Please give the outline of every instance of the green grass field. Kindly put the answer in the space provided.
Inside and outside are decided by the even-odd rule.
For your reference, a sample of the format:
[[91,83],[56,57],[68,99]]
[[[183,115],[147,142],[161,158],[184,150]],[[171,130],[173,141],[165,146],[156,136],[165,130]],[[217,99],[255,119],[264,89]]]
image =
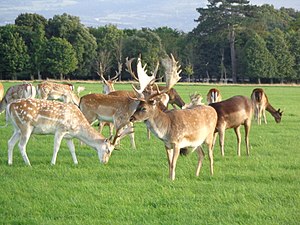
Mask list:
[[[140,123],[136,124],[136,140],[137,150],[131,150],[128,136],[121,142],[120,151],[114,151],[108,165],[100,165],[96,152],[87,146],[81,146],[78,140],[74,141],[79,164],[75,167],[65,142],[63,142],[55,166],[50,166],[53,144],[53,136],[32,136],[27,146],[27,151],[32,167],[25,166],[17,146],[15,148],[13,166],[7,166],[7,142],[12,134],[12,125],[0,129],[0,224],[169,224],[264,224],[278,224],[289,225],[300,224],[300,153],[299,144],[300,106],[299,102],[300,86],[263,86],[273,107],[285,110],[281,124],[276,124],[272,116],[267,112],[268,124],[257,125],[253,120],[250,135],[250,157],[246,156],[244,140],[242,144],[242,157],[236,156],[236,138],[233,130],[227,130],[225,140],[225,157],[221,157],[218,143],[214,150],[214,176],[209,176],[209,163],[207,154],[199,177],[194,176],[198,157],[196,153],[180,157],[177,162],[176,179],[173,183],[168,177],[168,166],[163,143],[152,135],[151,139],[147,141],[145,124]],[[246,86],[231,85],[217,87],[222,91],[223,99],[236,95],[250,96],[252,90],[256,86]],[[176,88],[186,102],[189,99],[188,95],[198,90],[204,97],[211,86],[178,84]],[[76,87],[83,84],[86,88],[83,94],[102,91],[102,85],[96,83],[75,83]],[[130,89],[129,84],[117,84],[115,89]],[[5,125],[5,117],[3,113],[0,117],[0,125]],[[6,89],[14,83],[3,83]]]

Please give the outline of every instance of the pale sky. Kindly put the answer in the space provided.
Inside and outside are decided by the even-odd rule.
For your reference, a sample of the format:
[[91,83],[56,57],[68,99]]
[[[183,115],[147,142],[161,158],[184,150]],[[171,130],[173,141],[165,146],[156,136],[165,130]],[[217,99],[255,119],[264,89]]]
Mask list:
[[[195,8],[204,7],[208,4],[206,0],[154,0],[150,1],[142,0],[46,0],[26,0],[22,1],[18,0],[0,0],[0,25],[13,24],[16,17],[22,13],[36,13],[42,15],[47,19],[51,18],[55,15],[59,15],[66,13],[79,17],[82,23],[88,26],[102,26],[108,24],[115,24],[119,29],[128,28],[134,28],[139,29],[143,27],[154,28],[165,26],[181,31],[188,32],[198,25],[194,21],[199,15]],[[300,0],[250,0],[250,4],[256,5],[267,4],[272,4],[276,8],[285,7],[300,10]]]

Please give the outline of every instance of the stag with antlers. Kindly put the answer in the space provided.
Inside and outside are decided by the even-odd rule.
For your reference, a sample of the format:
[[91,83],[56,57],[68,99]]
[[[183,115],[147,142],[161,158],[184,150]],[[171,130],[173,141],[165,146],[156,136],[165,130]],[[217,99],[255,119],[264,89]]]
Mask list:
[[[201,146],[204,141],[208,146],[210,162],[210,173],[213,174],[213,137],[217,119],[217,115],[214,109],[209,106],[201,106],[190,109],[178,110],[162,111],[157,105],[157,101],[153,98],[161,93],[160,91],[159,90],[158,93],[150,96],[141,100],[135,112],[131,117],[131,121],[135,122],[138,121],[144,121],[146,125],[154,134],[157,137],[164,142],[168,158],[170,179],[175,180],[175,169],[180,150],[180,148],[193,147],[194,150],[197,149],[198,157],[198,162],[196,171],[196,175],[199,175],[202,164],[204,153]],[[179,75],[181,71],[180,67],[172,55],[170,56],[172,57],[162,62],[166,68],[166,87],[162,92],[165,93],[177,83],[180,78]]]

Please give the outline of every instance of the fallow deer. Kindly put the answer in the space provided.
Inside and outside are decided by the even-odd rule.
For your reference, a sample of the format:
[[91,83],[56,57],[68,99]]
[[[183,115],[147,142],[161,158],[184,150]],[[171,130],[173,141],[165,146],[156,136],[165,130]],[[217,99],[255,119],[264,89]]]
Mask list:
[[0,83],[0,103],[3,98],[4,94],[4,87],[2,83]]
[[254,106],[255,118],[260,126],[261,124],[261,118],[263,115],[264,121],[264,123],[267,124],[266,116],[265,114],[265,110],[267,110],[275,119],[276,123],[280,123],[283,111],[280,111],[280,109],[277,110],[273,108],[273,106],[269,103],[268,98],[266,94],[262,88],[257,88],[252,91],[251,98]]
[[8,164],[11,165],[13,161],[13,150],[15,145],[19,140],[19,148],[24,161],[27,165],[31,165],[26,153],[26,146],[31,135],[32,134],[54,134],[54,145],[53,156],[51,161],[51,165],[55,165],[58,152],[63,138],[67,139],[67,144],[72,156],[74,164],[78,164],[74,148],[73,138],[77,138],[93,148],[97,151],[100,162],[107,163],[116,142],[131,130],[125,130],[117,136],[115,138],[113,142],[111,142],[94,130],[81,112],[78,107],[71,103],[68,104],[56,101],[52,101],[37,99],[21,99],[11,103],[7,107],[7,122],[9,119],[12,123],[14,128],[14,132],[8,143]]
[[221,151],[221,155],[224,156],[224,150],[225,130],[228,129],[233,128],[235,132],[237,139],[237,153],[240,157],[241,136],[240,131],[240,126],[244,124],[245,130],[245,138],[247,155],[249,155],[249,135],[251,123],[253,109],[251,100],[244,96],[235,96],[220,102],[212,103],[209,105],[216,110],[218,117],[214,139],[214,144],[218,133],[219,133],[219,140]]
[[207,94],[207,104],[218,102],[222,101],[222,97],[220,92],[219,90],[215,88],[211,88]]
[[[192,147],[197,150],[198,156],[198,162],[196,171],[196,175],[199,175],[202,164],[204,153],[201,146],[204,141],[208,146],[210,162],[210,173],[213,174],[213,138],[215,127],[216,127],[217,117],[216,111],[211,106],[202,106],[194,107],[193,109],[173,110],[163,112],[157,105],[157,101],[150,96],[148,98],[141,101],[136,111],[131,117],[131,121],[143,121],[146,125],[154,134],[157,137],[164,142],[165,148],[167,153],[169,166],[169,175],[171,180],[175,180],[175,169],[180,150],[180,148],[188,147]],[[180,78],[179,75],[181,71],[180,68],[172,55],[171,54],[171,59],[164,63],[167,69],[166,72],[166,91],[176,84]]]
[[79,104],[80,98],[73,92],[74,88],[75,87],[71,84],[65,83],[61,84],[48,81],[45,81],[37,85],[37,90],[38,94],[41,99],[56,100],[60,100],[67,103],[71,102],[78,106]]
[[[130,122],[130,116],[134,113],[140,101],[132,98],[128,94],[125,96],[120,96],[108,94],[109,95],[101,94],[93,94],[89,94],[82,97],[79,106],[81,110],[89,122],[92,123],[97,120],[100,121],[113,122],[116,130],[118,130],[125,126],[133,126]],[[149,82],[156,78],[153,76],[148,76],[142,66],[141,60],[139,57],[138,61],[137,66],[140,85],[140,90],[137,89],[138,95],[142,96],[144,90]],[[134,140],[134,132],[130,135],[131,141],[132,148],[136,148]]]
[[36,88],[30,83],[25,83],[21,84],[12,86],[9,88],[7,90],[4,97],[3,98],[0,103],[0,113],[1,113],[5,110],[7,105],[12,102],[18,99],[25,98],[25,99],[30,98],[35,98],[36,94]]
[[190,103],[183,106],[182,108],[185,109],[190,108],[201,105],[204,105],[204,103],[202,103],[202,99],[203,99],[202,95],[196,92],[193,94],[188,95],[190,96]]

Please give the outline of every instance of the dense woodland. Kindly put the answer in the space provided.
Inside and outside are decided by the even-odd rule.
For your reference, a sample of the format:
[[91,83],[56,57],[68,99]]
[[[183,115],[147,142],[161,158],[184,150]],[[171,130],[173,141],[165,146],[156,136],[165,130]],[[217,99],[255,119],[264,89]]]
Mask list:
[[120,81],[130,79],[130,75],[124,70],[124,64],[126,57],[136,57],[142,53],[143,62],[148,64],[148,71],[154,70],[157,62],[167,54],[173,53],[183,67],[182,81],[221,82],[289,83],[300,82],[300,12],[290,8],[275,9],[272,5],[264,5],[260,6],[252,5],[247,0],[223,0],[221,5],[219,0],[209,0],[208,7],[196,9],[200,16],[194,20],[195,27],[191,32],[187,33],[167,27],[161,27],[154,29],[145,28],[139,29],[119,29],[114,25],[109,25],[98,27],[87,27],[80,22],[80,18],[68,14],[56,15],[48,20],[41,15],[28,13],[20,14],[15,20],[15,24],[10,24],[0,27],[0,79],[16,79],[27,80],[53,78],[58,79],[99,79],[97,72],[102,73],[107,77],[113,76],[118,71],[122,71],[119,76]]

